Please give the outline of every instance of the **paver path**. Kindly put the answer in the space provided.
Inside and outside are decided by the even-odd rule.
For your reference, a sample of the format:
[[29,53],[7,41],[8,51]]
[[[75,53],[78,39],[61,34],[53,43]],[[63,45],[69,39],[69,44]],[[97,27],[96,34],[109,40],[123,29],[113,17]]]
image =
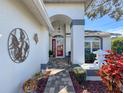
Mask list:
[[68,70],[60,69],[52,69],[51,72],[52,70],[51,75],[48,80],[44,93],[75,93],[75,92],[70,76]]

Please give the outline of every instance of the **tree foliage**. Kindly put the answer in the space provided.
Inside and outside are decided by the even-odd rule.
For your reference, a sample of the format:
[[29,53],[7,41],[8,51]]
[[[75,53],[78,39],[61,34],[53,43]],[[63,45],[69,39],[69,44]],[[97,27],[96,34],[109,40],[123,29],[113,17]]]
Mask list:
[[110,17],[115,19],[117,21],[122,19],[123,15],[123,0],[93,0],[88,9],[86,9],[86,13],[87,17],[91,19],[91,20],[96,19],[102,17],[106,15],[110,16]]
[[114,38],[112,41],[112,50],[115,51],[120,54],[123,52],[123,38],[121,37],[116,37],[118,38]]

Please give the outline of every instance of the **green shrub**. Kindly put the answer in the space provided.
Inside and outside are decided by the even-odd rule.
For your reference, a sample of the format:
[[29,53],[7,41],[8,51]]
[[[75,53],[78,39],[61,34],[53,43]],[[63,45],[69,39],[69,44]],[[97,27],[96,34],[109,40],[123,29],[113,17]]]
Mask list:
[[79,83],[80,84],[81,84],[86,81],[86,71],[81,67],[77,65],[78,66],[75,66],[72,70],[76,78],[76,79]]
[[120,54],[123,52],[123,37],[116,37],[118,38],[114,38],[112,41],[112,50]]
[[35,80],[39,80],[43,77],[43,73],[41,71],[36,73],[35,73],[33,77]]
[[96,59],[96,54],[90,53],[85,53],[85,63],[94,63],[94,62]]

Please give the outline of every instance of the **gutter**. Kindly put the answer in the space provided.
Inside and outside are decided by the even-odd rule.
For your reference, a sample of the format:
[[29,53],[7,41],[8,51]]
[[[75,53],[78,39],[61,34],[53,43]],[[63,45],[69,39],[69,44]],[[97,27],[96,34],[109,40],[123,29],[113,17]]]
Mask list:
[[[46,10],[46,8],[42,0],[22,0],[27,7],[35,16],[38,20],[38,22],[39,20],[41,24],[43,24],[48,27],[48,30],[50,34],[53,30],[54,32],[54,29],[52,25]],[[34,9],[33,10],[33,8],[34,8]]]
[[42,16],[46,25],[49,27],[49,30],[54,31],[54,29],[51,23],[48,15],[44,4],[42,0],[32,0],[36,6],[39,12]]

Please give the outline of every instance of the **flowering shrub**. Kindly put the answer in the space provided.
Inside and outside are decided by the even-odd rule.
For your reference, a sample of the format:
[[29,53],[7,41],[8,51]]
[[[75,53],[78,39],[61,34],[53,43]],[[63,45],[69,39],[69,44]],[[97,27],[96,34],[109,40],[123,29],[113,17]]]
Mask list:
[[123,56],[122,54],[118,54],[109,50],[107,50],[108,54],[105,55],[106,60],[105,61],[106,63],[102,65],[102,66],[99,71],[99,75],[101,76],[103,83],[105,83],[106,86],[107,84],[108,89],[111,91],[113,91],[113,93],[121,93],[118,91],[122,90],[121,87],[122,89],[123,75]]

